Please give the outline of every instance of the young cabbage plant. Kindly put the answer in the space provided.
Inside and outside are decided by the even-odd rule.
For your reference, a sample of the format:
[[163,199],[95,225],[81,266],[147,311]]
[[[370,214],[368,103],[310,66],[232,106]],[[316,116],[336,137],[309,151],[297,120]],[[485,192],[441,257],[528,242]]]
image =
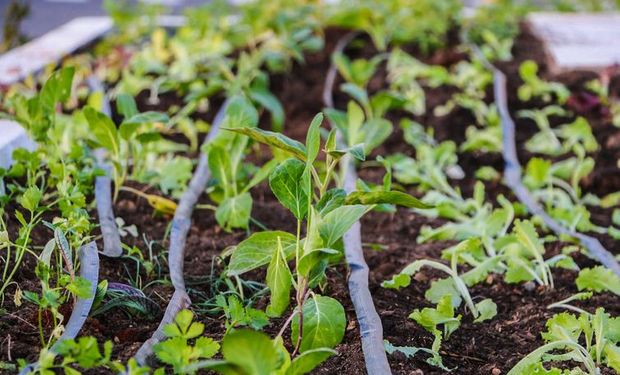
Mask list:
[[519,66],[519,73],[520,77],[523,81],[523,83],[518,89],[517,93],[520,100],[525,102],[533,99],[540,98],[546,103],[556,100],[561,104],[565,104],[571,92],[562,84],[557,82],[549,82],[542,79],[538,76],[538,66],[534,60],[526,60]]
[[141,168],[139,166],[145,155],[149,150],[149,145],[160,140],[162,135],[157,131],[157,124],[168,122],[168,115],[156,112],[149,112],[139,113],[133,97],[126,95],[120,95],[117,99],[117,110],[124,117],[118,128],[109,117],[90,106],[84,108],[83,113],[88,122],[94,144],[106,150],[108,159],[112,165],[111,172],[114,183],[114,200],[118,198],[118,193],[128,177],[132,166],[134,173]]
[[[618,344],[620,340],[620,318],[612,317],[601,308],[597,308],[594,314],[584,312],[577,316],[567,313],[560,313],[549,319],[546,324],[547,330],[541,334],[545,344],[532,352],[522,359],[510,370],[509,375],[523,375],[535,373],[553,373],[561,374],[566,372],[593,375],[600,374],[604,366],[620,372],[620,348]],[[551,363],[555,366],[548,371],[545,367],[545,363]],[[571,366],[570,370],[561,370],[558,366],[564,365]]]
[[577,157],[573,157],[554,163],[550,161],[538,158],[531,158],[525,169],[524,183],[531,190],[534,197],[543,202],[547,212],[555,219],[561,222],[569,229],[581,231],[593,231],[601,233],[609,232],[613,233],[614,227],[605,228],[594,224],[590,219],[591,215],[586,205],[591,204],[598,205],[600,200],[592,194],[583,194],[579,185],[580,181],[594,169],[594,160],[582,154]]
[[[254,140],[285,152],[290,157],[278,165],[269,175],[269,184],[278,201],[293,214],[297,222],[296,234],[279,231],[258,232],[243,241],[233,250],[227,271],[229,275],[237,275],[267,265],[266,283],[272,293],[267,311],[270,316],[282,316],[289,306],[291,289],[294,289],[296,305],[280,331],[279,337],[291,325],[294,350],[292,356],[323,348],[332,348],[342,340],[346,323],[343,306],[335,299],[317,294],[313,289],[324,280],[327,267],[342,258],[342,237],[354,223],[377,204],[387,203],[422,208],[426,206],[413,197],[401,192],[389,191],[369,192],[357,191],[347,195],[342,188],[330,188],[339,160],[348,153],[362,161],[365,157],[360,146],[342,150],[337,148],[335,129],[330,132],[323,148],[324,160],[317,159],[321,150],[320,128],[324,115],[318,114],[313,120],[308,130],[305,145],[281,134],[247,127],[225,129],[234,133],[248,136]],[[291,260],[294,267],[288,267]],[[305,221],[305,229],[301,231]]]
[[581,149],[586,152],[593,152],[598,150],[599,146],[586,119],[582,117],[578,117],[574,122],[566,124],[556,128],[552,128],[549,121],[549,116],[564,116],[567,114],[565,110],[559,106],[551,105],[542,109],[526,110],[519,111],[518,115],[523,118],[527,118],[533,120],[539,128],[538,132],[526,142],[525,147],[530,152],[553,156],[558,156],[565,153],[572,152],[578,153]]

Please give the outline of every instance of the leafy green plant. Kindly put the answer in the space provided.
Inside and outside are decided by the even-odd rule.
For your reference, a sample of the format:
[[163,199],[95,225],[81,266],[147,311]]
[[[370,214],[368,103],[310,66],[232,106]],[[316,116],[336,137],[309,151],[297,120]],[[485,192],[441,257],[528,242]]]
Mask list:
[[[279,133],[274,133],[255,128],[228,128],[229,131],[249,136],[254,140],[285,152],[292,157],[279,164],[270,174],[269,183],[274,194],[283,206],[290,210],[298,222],[296,234],[279,231],[269,231],[256,233],[240,243],[232,253],[228,268],[228,275],[238,275],[267,264],[266,283],[272,293],[267,311],[270,316],[280,316],[289,308],[291,287],[295,289],[295,308],[281,329],[279,337],[290,324],[294,347],[293,356],[317,349],[334,347],[342,339],[346,322],[343,307],[336,299],[316,294],[312,289],[325,279],[325,271],[328,266],[342,257],[341,238],[349,228],[376,204],[389,203],[422,208],[423,204],[407,194],[396,192],[355,192],[347,196],[344,190],[338,188],[328,189],[339,161],[347,152],[362,160],[365,155],[356,148],[341,151],[336,147],[335,130],[330,131],[324,146],[325,159],[320,161],[317,157],[321,147],[319,129],[324,117],[319,113],[309,127],[305,145],[291,139]],[[302,224],[305,219],[306,237],[302,239]],[[288,260],[293,260],[294,274],[289,267]],[[319,169],[314,165],[321,163],[323,168]]]
[[433,343],[431,348],[420,348],[408,346],[404,347],[394,346],[386,341],[385,347],[388,354],[392,354],[399,351],[408,357],[413,357],[419,352],[424,352],[432,355],[425,361],[431,365],[435,366],[447,371],[452,371],[443,364],[443,360],[440,353],[441,344],[444,339],[448,339],[453,332],[460,327],[461,315],[455,316],[455,311],[452,303],[452,299],[451,295],[447,294],[440,299],[435,308],[425,308],[421,310],[417,309],[408,317],[414,320],[428,331],[433,334],[434,338]]
[[529,101],[536,98],[542,99],[545,103],[549,103],[552,99],[556,99],[561,104],[565,103],[571,93],[563,84],[556,82],[548,82],[542,79],[538,75],[538,65],[532,60],[526,60],[519,66],[519,74],[524,83],[518,88],[518,96],[521,101]]
[[[547,371],[544,367],[544,363],[549,362],[570,365],[570,361],[579,364],[579,367],[573,367],[570,372],[579,373],[584,373],[581,367],[585,368],[585,373],[593,375],[601,372],[601,366],[610,367],[616,371],[620,371],[620,349],[617,344],[620,340],[620,320],[607,314],[603,308],[598,308],[594,314],[583,313],[578,316],[567,313],[558,314],[549,319],[546,324],[547,330],[541,334],[546,344],[531,352],[511,369],[509,375],[530,374],[534,372]],[[565,373],[561,370],[555,367],[551,371],[558,374]]]
[[90,106],[84,108],[83,113],[88,122],[94,143],[108,152],[108,158],[112,165],[112,177],[114,181],[114,196],[115,200],[129,173],[129,167],[132,162],[134,174],[140,167],[140,157],[144,156],[149,144],[160,140],[161,136],[154,128],[155,124],[168,122],[168,116],[157,112],[149,112],[139,113],[133,98],[127,95],[117,97],[117,110],[123,117],[122,123],[117,127],[109,117]]
[[[168,338],[154,346],[154,352],[160,361],[172,367],[175,373],[182,374],[192,374],[196,372],[186,370],[192,363],[215,356],[219,351],[220,345],[212,339],[202,335],[204,331],[204,324],[202,323],[193,321],[193,313],[189,310],[182,310],[176,315],[174,323],[167,324],[163,332]],[[189,342],[193,339],[193,344]]]
[[[460,275],[457,268],[458,264],[458,253],[465,251],[471,251],[471,248],[480,247],[480,241],[475,239],[470,239],[462,242],[457,245],[451,253],[452,257],[450,267],[436,261],[425,259],[416,261],[410,264],[390,280],[382,283],[382,287],[399,289],[408,286],[411,282],[411,278],[423,267],[430,267],[448,274],[449,278],[445,279],[441,279],[433,282],[431,287],[427,290],[425,295],[428,300],[435,303],[440,303],[444,296],[451,295],[450,300],[453,306],[458,307],[463,300],[475,319],[475,323],[490,319],[496,315],[496,305],[492,300],[486,299],[475,304],[469,292],[468,285],[479,281],[479,277],[474,270],[464,275]],[[414,313],[415,319],[417,320],[422,316],[418,313]]]
[[[247,228],[250,220],[253,200],[249,190],[266,179],[275,166],[276,160],[267,163],[261,168],[254,169],[252,178],[247,166],[243,161],[249,142],[249,137],[233,132],[220,132],[214,139],[205,146],[205,151],[207,155],[210,170],[214,180],[210,187],[210,197],[219,205],[215,209],[215,216],[217,221],[224,229],[229,231],[234,228]],[[242,96],[237,96],[232,98],[226,110],[226,116],[222,126],[231,129],[254,129],[258,123],[258,113],[250,101]]]

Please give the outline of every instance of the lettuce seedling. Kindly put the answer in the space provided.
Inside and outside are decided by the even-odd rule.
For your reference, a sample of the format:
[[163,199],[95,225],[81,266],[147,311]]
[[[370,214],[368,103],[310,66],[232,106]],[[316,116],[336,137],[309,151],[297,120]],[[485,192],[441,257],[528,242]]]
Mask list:
[[541,98],[544,102],[549,103],[554,98],[561,104],[565,103],[571,93],[563,84],[556,82],[548,82],[538,77],[538,66],[534,60],[526,60],[519,66],[519,74],[524,83],[518,88],[518,96],[521,101],[529,101],[535,98]]
[[[386,288],[400,289],[409,285],[413,276],[423,267],[430,267],[448,274],[449,279],[442,279],[433,282],[431,287],[427,290],[425,295],[428,300],[437,303],[443,299],[445,295],[451,295],[450,299],[453,306],[459,306],[463,300],[467,307],[475,319],[475,322],[480,322],[493,318],[497,312],[495,303],[489,299],[482,300],[481,302],[474,303],[469,291],[464,275],[460,275],[457,268],[458,264],[458,254],[465,251],[472,251],[476,248],[480,247],[480,241],[477,239],[469,239],[462,242],[455,246],[452,255],[450,266],[447,266],[437,261],[424,259],[415,261],[407,266],[398,274],[393,276],[391,280],[382,282],[382,286]],[[488,272],[488,267],[481,272]],[[476,270],[477,273],[482,270]]]
[[[620,340],[620,318],[612,317],[602,308],[598,308],[594,314],[583,313],[578,316],[567,313],[558,314],[549,319],[546,324],[547,329],[542,335],[545,344],[527,355],[510,370],[509,375],[525,375],[544,369],[543,365],[547,362],[552,362],[557,365],[565,362],[568,366],[572,360],[585,368],[587,374],[594,375],[599,374],[603,365],[620,372],[620,348],[617,344]],[[582,367],[574,367],[569,371],[576,373],[583,373]],[[560,374],[562,370],[554,368],[550,371],[555,371]]]
[[421,310],[417,309],[408,317],[414,320],[421,326],[431,333],[434,337],[433,343],[431,348],[420,348],[408,346],[404,347],[394,346],[386,341],[385,348],[388,355],[398,351],[409,357],[413,357],[420,351],[432,355],[425,361],[431,365],[438,367],[447,371],[451,371],[444,365],[440,352],[441,344],[444,339],[448,339],[451,334],[460,326],[461,315],[455,316],[454,308],[451,299],[451,295],[447,294],[440,299],[435,308],[425,308]]

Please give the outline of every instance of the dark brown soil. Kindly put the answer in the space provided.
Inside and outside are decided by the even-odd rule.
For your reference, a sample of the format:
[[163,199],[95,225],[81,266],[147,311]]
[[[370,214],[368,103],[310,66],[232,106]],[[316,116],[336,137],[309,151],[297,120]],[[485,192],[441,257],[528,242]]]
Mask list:
[[[507,284],[495,275],[472,289],[473,298],[492,298],[498,306],[498,315],[490,321],[475,325],[466,311],[458,311],[464,317],[460,328],[441,346],[445,364],[457,374],[504,374],[521,358],[542,343],[540,336],[546,320],[555,312],[545,308],[549,303],[556,302],[576,292],[574,281],[576,272],[555,270],[554,275],[556,287],[552,290]],[[454,242],[415,243],[423,225],[439,226],[441,221],[423,217],[401,208],[395,214],[373,213],[363,219],[363,241],[366,245],[365,255],[371,271],[370,286],[377,309],[383,321],[385,339],[396,345],[431,347],[432,336],[407,316],[415,309],[431,306],[424,298],[424,291],[439,274],[424,269],[410,287],[397,291],[382,288],[380,284],[416,259],[440,259],[441,251]],[[89,318],[81,333],[114,342],[114,356],[124,360],[132,356],[140,345],[154,331],[172,293],[169,283],[151,283],[159,279],[167,280],[166,252],[169,217],[153,216],[152,210],[145,200],[123,192],[115,206],[115,214],[124,219],[127,225],[137,225],[139,238],[126,237],[123,242],[138,247],[147,258],[150,240],[154,263],[161,265],[148,275],[143,269],[136,278],[136,262],[130,259],[101,259],[100,279],[131,284],[141,288],[162,310],[152,318],[132,317],[117,308],[103,315]],[[303,141],[308,125],[315,114],[323,109],[321,97],[325,75],[329,65],[329,53],[345,31],[327,30],[325,51],[307,56],[305,64],[296,64],[290,73],[272,76],[272,90],[282,102],[286,113],[285,134]],[[185,271],[195,307],[201,311],[204,301],[213,296],[211,277],[223,269],[221,253],[228,247],[236,244],[248,236],[245,231],[224,232],[217,224],[211,210],[196,210],[185,253]],[[346,286],[347,269],[343,264],[330,270],[324,294],[337,298],[345,307],[349,322],[343,342],[336,348],[339,352],[313,373],[320,374],[360,374],[365,372],[358,327]],[[22,357],[33,361],[36,357],[35,348],[39,346],[36,311],[28,302],[17,308],[13,302],[13,291],[10,287],[4,304],[7,314],[0,314],[0,362]],[[615,164],[620,154],[620,130],[612,127],[605,115],[598,112],[585,114],[592,125],[602,149],[593,155],[598,168],[582,184],[586,190],[599,195],[620,190],[620,175]],[[427,91],[428,114],[414,120],[434,129],[438,140],[463,141],[466,127],[474,121],[466,110],[458,110],[447,116],[438,119],[431,115],[433,107],[442,103],[454,92],[453,88],[446,87]],[[254,200],[253,217],[268,228],[295,231],[293,216],[279,205],[265,183],[252,190]],[[516,62],[502,65],[510,78],[511,103],[515,111],[525,107],[515,99],[518,63],[528,58],[538,61],[544,74],[543,56],[536,40],[526,32],[517,39],[514,53]],[[472,193],[473,174],[481,165],[489,165],[501,171],[504,165],[499,154],[460,153],[459,162],[468,177],[456,182],[466,196]],[[388,357],[394,374],[441,374],[446,372],[427,365],[423,354],[411,360],[397,354]],[[412,156],[415,150],[404,142],[398,126],[399,113],[389,118],[395,123],[395,132],[372,156],[401,152]],[[604,292],[580,307],[590,310],[600,305],[613,315],[620,314],[619,298]],[[217,315],[200,314],[208,336],[219,339],[225,331],[224,319]],[[31,259],[16,278],[23,290],[37,290],[38,284]],[[532,156],[525,153],[521,144],[536,131],[532,124],[517,120],[520,157],[523,164]],[[148,107],[143,94],[138,97],[141,109],[165,109],[171,105],[180,105],[182,99],[169,94],[155,107]],[[463,58],[451,47],[427,59],[449,65]],[[486,186],[489,200],[494,202],[499,193],[513,199],[508,188],[497,182],[488,182]],[[384,172],[374,167],[360,170],[362,179],[379,182]],[[557,78],[569,83],[574,92],[582,91],[583,75]],[[251,160],[258,163],[270,157],[266,148],[258,148],[258,153],[250,156]],[[273,336],[280,330],[282,319],[273,319],[265,331]],[[42,229],[33,239],[35,245],[43,245],[51,235]],[[385,83],[384,70],[371,82],[371,89],[379,89]],[[596,222],[609,223],[610,210],[596,211]],[[375,52],[368,46],[361,50],[346,51],[353,56],[367,56]],[[611,250],[618,252],[618,242],[602,235],[602,239]],[[582,267],[594,265],[591,260],[576,254],[575,261]],[[262,281],[264,270],[246,274],[247,279]],[[548,255],[557,254],[562,244],[552,242],[548,247]],[[336,104],[342,106],[347,100],[342,94],[336,92]],[[262,115],[261,127],[269,128],[268,115]],[[17,222],[9,220],[9,228],[17,229]],[[260,308],[267,302],[262,297],[257,303]],[[213,109],[203,118],[212,119]],[[542,103],[527,103],[529,109]],[[208,197],[202,196],[202,203],[208,203]],[[132,185],[140,190],[147,187]]]

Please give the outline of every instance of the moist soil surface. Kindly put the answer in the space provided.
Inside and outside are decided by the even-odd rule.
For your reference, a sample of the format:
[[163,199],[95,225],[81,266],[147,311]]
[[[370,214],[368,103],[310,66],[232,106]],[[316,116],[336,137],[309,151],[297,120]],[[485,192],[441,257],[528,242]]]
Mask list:
[[[547,309],[548,304],[561,300],[575,293],[575,271],[554,269],[555,289],[549,289],[523,284],[505,284],[500,277],[492,276],[471,290],[474,299],[492,298],[498,307],[498,315],[490,321],[473,324],[470,314],[462,308],[457,312],[463,315],[462,324],[442,346],[443,363],[457,374],[504,374],[524,356],[542,344],[540,335],[547,319],[557,312]],[[385,339],[397,346],[431,347],[433,336],[407,317],[413,310],[432,306],[423,296],[431,282],[443,275],[427,270],[420,272],[410,286],[399,291],[381,288],[380,284],[417,259],[441,259],[441,251],[456,242],[440,241],[419,244],[415,241],[423,226],[440,226],[443,221],[424,217],[405,209],[399,209],[394,214],[373,212],[361,221],[365,256],[370,269],[370,288],[378,312],[382,319]],[[119,308],[89,317],[81,333],[114,342],[114,357],[124,360],[130,358],[156,328],[174,289],[169,282],[153,282],[167,279],[167,234],[171,217],[155,216],[146,200],[122,191],[114,207],[115,215],[124,219],[126,225],[136,225],[139,235],[136,239],[129,235],[122,240],[130,246],[136,246],[153,265],[152,270],[136,269],[136,260],[101,258],[100,279],[139,286],[153,302],[149,316],[134,316]],[[209,314],[210,303],[222,286],[218,281],[218,274],[224,267],[223,251],[248,237],[246,231],[225,232],[217,225],[212,210],[199,209],[194,212],[185,252],[185,273],[190,296],[209,337],[221,339],[226,330],[222,313]],[[286,113],[285,134],[303,141],[309,122],[324,106],[321,100],[325,76],[330,64],[330,54],[339,38],[347,33],[340,30],[326,30],[326,50],[307,56],[304,64],[295,64],[290,73],[271,76],[271,88],[281,101]],[[365,370],[358,326],[347,288],[347,269],[344,264],[328,270],[328,279],[321,293],[338,299],[345,307],[348,323],[343,341],[337,348],[338,353],[313,372],[319,374],[363,374]],[[36,348],[40,346],[35,306],[27,302],[17,307],[13,301],[14,289],[10,287],[4,302],[5,314],[0,314],[0,362],[23,358],[31,361],[37,358]],[[579,114],[588,118],[602,150],[591,155],[596,160],[596,169],[581,183],[584,190],[600,195],[620,190],[620,176],[616,163],[620,155],[620,130],[613,127],[604,111],[594,108]],[[468,111],[458,109],[441,118],[432,116],[433,108],[445,102],[455,90],[449,86],[427,90],[427,114],[413,119],[433,129],[438,141],[453,140],[458,144],[463,141],[466,127],[475,121]],[[516,61],[499,65],[508,75],[511,110],[543,107],[543,103],[520,103],[516,98],[519,62],[532,58],[539,63],[543,75],[547,75],[540,43],[525,30],[516,40],[513,52]],[[264,182],[253,190],[253,219],[272,230],[295,231],[295,218],[278,203]],[[501,154],[477,153],[459,153],[459,164],[465,172],[465,179],[452,181],[467,197],[472,193],[475,170],[486,164],[500,171],[504,169]],[[407,359],[402,353],[388,356],[394,374],[443,374],[447,372],[427,364],[424,354]],[[404,141],[398,122],[405,114],[389,114],[395,125],[393,135],[370,157],[400,152],[413,157],[416,151]],[[606,293],[596,294],[589,302],[574,304],[590,311],[596,306],[604,307],[612,316],[620,315],[619,297]],[[520,161],[524,165],[532,156],[524,150],[523,144],[536,130],[535,124],[516,117]],[[33,260],[28,258],[15,279],[23,290],[39,290]],[[457,51],[455,40],[445,49],[421,60],[449,66],[466,57]],[[574,96],[584,92],[583,84],[593,74],[580,72],[555,78],[568,84]],[[485,182],[488,201],[494,202],[500,193],[514,201],[511,191],[499,181]],[[363,180],[379,183],[384,171],[362,165],[358,174]],[[52,234],[45,228],[33,233],[33,245],[43,246]],[[386,86],[384,65],[369,86],[371,92]],[[610,210],[597,209],[592,220],[599,224],[610,224]],[[258,148],[248,159],[260,164],[270,157],[268,149]],[[285,319],[272,319],[264,330],[273,337],[278,333]],[[345,51],[352,57],[371,56],[376,52],[366,43],[364,48]],[[598,236],[610,251],[618,254],[618,243],[607,236]],[[580,267],[594,266],[594,261],[574,252],[573,257]],[[552,242],[547,245],[547,256],[558,254],[565,243]],[[254,271],[244,275],[245,280],[264,281],[265,271]],[[178,105],[180,99],[169,94],[158,105]],[[342,109],[348,99],[336,89],[335,104]],[[144,95],[139,95],[140,109],[153,109]],[[268,302],[266,296],[257,296],[255,306],[263,309]],[[129,185],[149,193],[160,194],[155,189],[137,184]],[[270,118],[263,113],[260,127],[270,128]],[[8,215],[9,231],[18,229],[18,223]],[[68,318],[72,306],[63,306],[62,313]],[[216,111],[212,108],[203,118],[210,120]],[[200,203],[211,203],[204,194]],[[290,342],[289,332],[285,332],[285,342]],[[253,224],[249,230],[261,230]],[[245,293],[256,291],[247,287]]]

